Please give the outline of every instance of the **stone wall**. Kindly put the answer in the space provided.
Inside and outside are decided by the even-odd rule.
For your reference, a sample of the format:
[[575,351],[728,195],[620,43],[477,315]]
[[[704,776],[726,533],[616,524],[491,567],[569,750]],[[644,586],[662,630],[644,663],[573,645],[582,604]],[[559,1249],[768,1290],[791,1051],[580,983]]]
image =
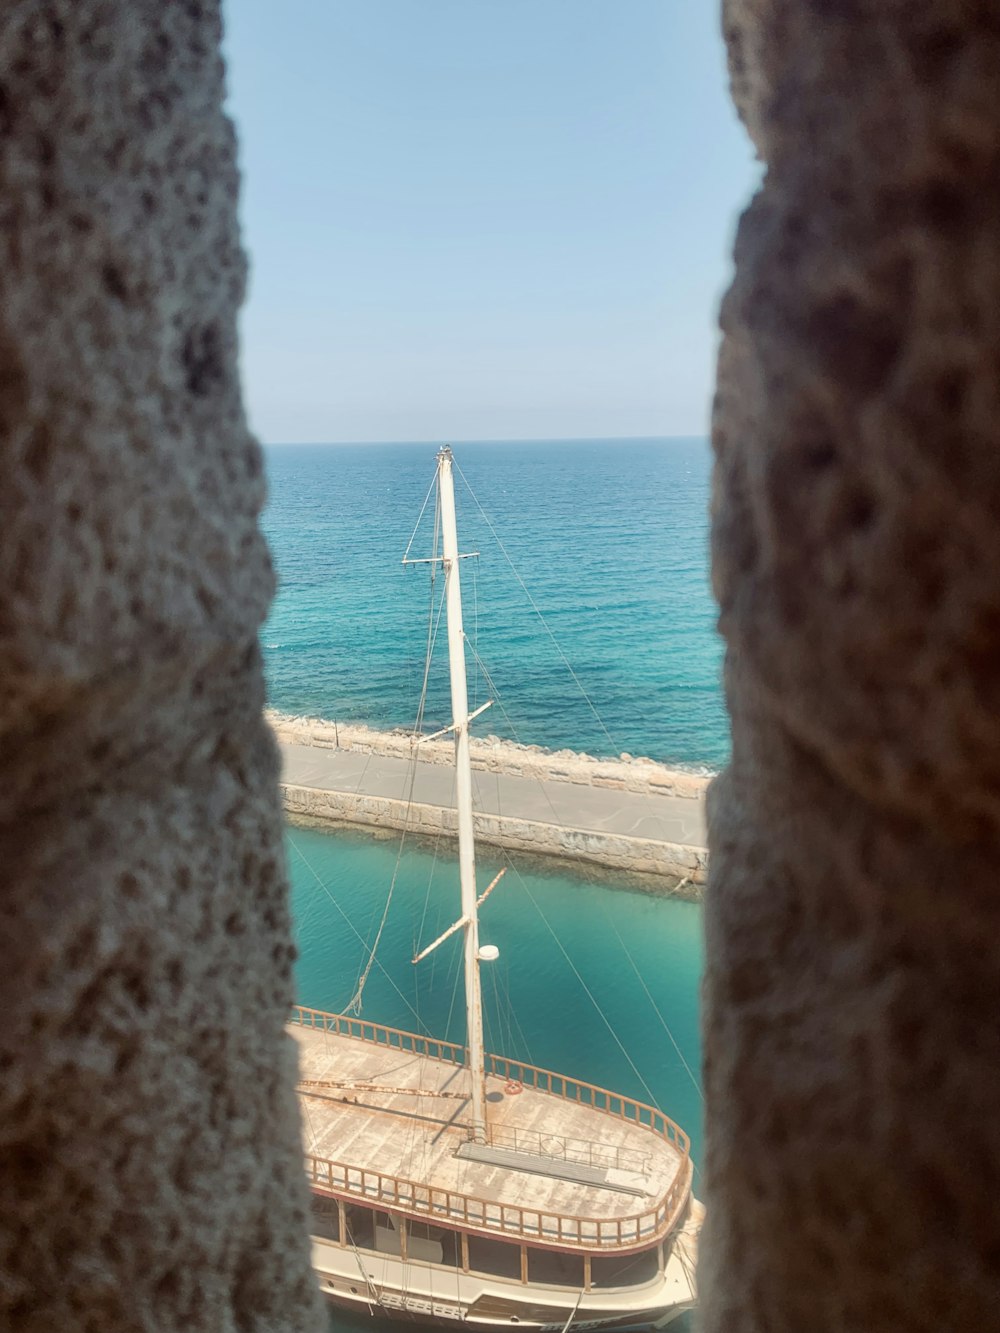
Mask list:
[[704,1333],[907,1333],[996,1328],[1000,1317],[1000,889],[1000,167],[1000,8],[955,0],[728,0],[724,12],[736,100],[768,169],[764,184],[739,226],[736,279],[725,302],[715,421],[714,578],[727,645],[727,690],[733,730],[733,763],[710,792],[705,1047],[707,1220],[700,1271]]
[[206,1333],[323,1329],[311,1269],[292,1047],[282,1027],[293,993],[276,747],[261,715],[263,691],[257,636],[274,584],[257,519],[264,496],[261,455],[243,420],[236,360],[236,316],[246,277],[236,224],[235,136],[224,115],[219,6],[212,0],[14,0],[0,8],[0,869],[0,1182],[0,1328],[24,1333],[83,1330]]
[[[540,822],[476,813],[474,823],[477,842],[518,852],[548,857],[554,856],[632,876],[648,876],[659,891],[699,899],[706,872],[707,853],[702,849],[647,839],[569,828]],[[285,808],[292,820],[302,817],[335,825],[350,824],[379,829],[406,830],[418,836],[457,838],[457,815],[453,809],[386,798],[283,784]]]

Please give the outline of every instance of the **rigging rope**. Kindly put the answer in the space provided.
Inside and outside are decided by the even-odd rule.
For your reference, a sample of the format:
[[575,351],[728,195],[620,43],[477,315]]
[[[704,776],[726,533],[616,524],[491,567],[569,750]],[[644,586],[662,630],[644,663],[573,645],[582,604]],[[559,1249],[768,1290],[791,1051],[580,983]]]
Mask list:
[[[499,691],[485,663],[479,655],[474,646],[469,644],[470,649],[476,662],[486,679],[491,695],[499,708],[507,724],[516,743],[521,744],[517,731],[506,709]],[[559,822],[557,813],[545,783],[539,776],[536,780],[540,790],[555,818],[555,823]],[[501,802],[499,769],[497,769],[497,815],[501,816]],[[500,846],[504,845],[501,838]]]
[[[367,1303],[369,1307],[369,1314],[373,1314],[372,1303],[382,1307],[381,1295],[373,1280],[365,1269],[360,1252],[349,1223],[346,1228],[348,1238],[352,1247],[362,1278],[365,1283],[369,1296]],[[373,1210],[372,1217],[372,1225],[375,1226],[375,1215]]]
[[518,1019],[516,1010],[511,999],[510,988],[509,968],[505,970],[503,979],[507,1010],[517,1030],[525,1061],[530,1064],[534,1064],[529,1044]]
[[[388,917],[400,869],[412,807],[417,771],[416,747],[411,747],[409,766],[407,800],[402,829],[395,865],[380,923],[366,963],[359,977],[356,989],[344,1012],[361,1013],[364,991],[370,974]],[[415,725],[415,734],[419,734],[422,728],[427,697],[430,666],[445,601],[446,587],[443,587],[436,620],[433,605],[436,564],[431,563],[431,589],[428,613],[428,627],[423,680]],[[440,528],[440,497],[436,504],[432,555],[436,555]],[[424,509],[430,496],[429,490]]]
[[[315,869],[298,846],[290,838],[290,845],[306,866],[352,932],[364,947],[366,942]],[[418,1024],[419,1029],[426,1034],[427,1028],[421,1021],[416,1011],[400,990],[384,967],[376,961],[376,965],[407,1008],[412,1013]]]
[[568,1333],[571,1325],[578,1311],[585,1289],[581,1289],[578,1295],[576,1303],[571,1311],[563,1328],[561,1333]]
[[342,1013],[351,1012],[360,1016],[362,1005],[363,993],[373,966],[376,960],[376,955],[386,923],[401,863],[415,780],[415,767],[413,777],[410,782],[403,828],[395,865],[380,923],[366,963],[361,973],[355,992]]
[[608,918],[627,958],[648,999],[692,1084],[700,1100],[704,1101],[703,1093],[699,1082],[686,1059],[672,1032],[666,1022],[634,960],[614,921]]
[[[412,533],[404,553],[403,561],[405,562],[408,556],[424,513],[426,509],[431,494],[435,487],[437,480],[437,472],[431,482],[429,487]],[[436,551],[432,551],[432,555],[436,554]]]
[[[451,1000],[448,1013],[448,1017],[445,1026],[445,1039],[450,1041],[451,1024],[458,992],[459,982],[462,978],[463,970],[461,966],[462,960],[462,950],[455,950],[455,972]],[[465,1039],[468,1043],[468,1033]]]
[[[424,938],[424,930],[433,880],[435,875],[443,829],[439,827],[435,837],[431,866],[425,893],[425,898],[419,926],[413,936],[413,957],[421,952],[420,944]],[[433,993],[439,951],[435,950],[432,955],[428,985],[428,990]],[[449,800],[449,808],[455,804],[456,777],[453,769]],[[437,922],[440,926],[440,915]]]
[[554,930],[539,906],[534,896],[513,862],[508,852],[504,848],[504,854],[510,866],[539,916],[604,1024],[645,1092],[651,1105],[656,1105],[656,1100],[651,1090],[610,1022],[607,1018]]
[[[434,620],[433,607],[437,568],[437,564],[432,560],[430,577],[427,643],[425,649],[424,673],[418,706],[415,730],[418,735],[422,726],[428,689],[429,672],[442,612],[445,602],[445,589],[442,593],[436,621]],[[435,506],[434,527],[431,552],[432,557],[436,557],[440,535],[441,514],[440,505],[440,496],[438,495]]]
[[[474,601],[474,631],[472,645],[474,655],[478,644],[478,571],[479,557],[477,553],[472,562],[472,570]],[[474,678],[473,712],[478,706],[478,678]]]
[[[703,1102],[703,1094],[699,1082],[679,1046],[649,990],[627,946],[621,936],[616,924],[612,921],[613,929],[626,956],[659,1020],[699,1098]],[[466,635],[466,641],[469,645],[470,651],[475,662],[484,676],[492,696],[500,709],[515,741],[520,743],[517,731],[507,712],[499,691],[488,668],[479,654],[475,645],[469,641]],[[643,1084],[651,1102],[655,1100],[648,1086],[644,1081],[619,1040],[618,1043],[637,1076]],[[556,812],[545,783],[539,780],[539,786],[554,816]],[[497,801],[498,816],[502,813],[499,771],[496,775]],[[615,1036],[613,1030],[597,1004],[592,995],[587,991],[589,996],[606,1024]],[[555,935],[537,904],[532,897],[533,904],[555,939]],[[583,985],[582,979],[563,948],[564,955]],[[517,1021],[517,1016],[511,1004],[508,1011],[513,1017],[520,1032],[520,1025]],[[508,862],[513,866],[500,838],[500,843]],[[524,1041],[523,1031],[520,1038]],[[496,1000],[499,1006],[499,995]],[[512,1032],[510,1035],[512,1044]]]
[[454,466],[469,492],[481,515],[486,523],[526,597],[549,637],[608,741],[614,750],[615,743],[597,709],[583,685],[520,575],[494,526],[457,462]]

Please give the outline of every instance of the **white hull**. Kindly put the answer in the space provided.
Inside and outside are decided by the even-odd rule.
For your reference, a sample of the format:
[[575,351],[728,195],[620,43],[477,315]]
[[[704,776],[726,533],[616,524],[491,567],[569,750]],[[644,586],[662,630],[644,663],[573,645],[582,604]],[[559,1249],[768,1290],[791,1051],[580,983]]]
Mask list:
[[679,1236],[663,1272],[646,1284],[618,1289],[597,1289],[582,1293],[577,1289],[518,1281],[452,1269],[340,1245],[314,1236],[312,1261],[324,1296],[336,1305],[377,1316],[445,1327],[463,1324],[486,1330],[506,1330],[520,1326],[542,1333],[562,1333],[569,1321],[570,1330],[663,1328],[696,1303],[692,1261],[686,1252],[685,1237]]

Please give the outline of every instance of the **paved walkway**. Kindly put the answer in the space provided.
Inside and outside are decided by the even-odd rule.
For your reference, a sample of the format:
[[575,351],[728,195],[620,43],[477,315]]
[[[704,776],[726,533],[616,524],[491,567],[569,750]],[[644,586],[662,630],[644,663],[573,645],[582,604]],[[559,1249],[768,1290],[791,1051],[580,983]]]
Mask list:
[[[541,780],[473,770],[473,797],[476,808],[483,812],[581,830],[624,835],[700,848],[706,847],[703,800],[662,795],[649,795],[549,780]],[[402,800],[408,797],[410,764],[404,759],[281,742],[283,781],[291,785]],[[427,805],[450,807],[454,806],[454,772],[448,765],[418,762],[412,800]]]

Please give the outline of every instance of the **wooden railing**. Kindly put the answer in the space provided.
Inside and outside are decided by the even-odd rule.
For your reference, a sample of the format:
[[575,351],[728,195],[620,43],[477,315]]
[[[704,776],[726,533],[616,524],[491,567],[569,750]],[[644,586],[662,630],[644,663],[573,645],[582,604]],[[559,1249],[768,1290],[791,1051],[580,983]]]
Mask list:
[[315,1190],[404,1213],[471,1232],[500,1236],[554,1248],[594,1251],[627,1251],[648,1248],[671,1233],[679,1221],[688,1197],[692,1167],[690,1159],[685,1159],[664,1198],[652,1209],[617,1219],[580,1217],[485,1200],[456,1191],[439,1188],[368,1169],[325,1160],[306,1153],[305,1159],[307,1178]]
[[647,1129],[671,1143],[682,1156],[689,1155],[690,1143],[688,1135],[672,1120],[656,1108],[628,1097],[564,1075],[499,1056],[486,1054],[486,1072],[508,1081],[514,1081],[545,1093],[584,1105]]
[[[643,1249],[668,1235],[678,1223],[689,1196],[692,1174],[689,1137],[675,1122],[654,1107],[588,1083],[500,1056],[486,1055],[487,1073],[581,1105],[632,1123],[671,1143],[681,1159],[670,1186],[655,1207],[623,1218],[584,1218],[489,1201],[367,1169],[306,1154],[307,1176],[315,1189],[427,1218],[475,1232],[498,1235],[559,1248],[610,1250]],[[466,1047],[361,1020],[295,1005],[291,1021],[302,1026],[338,1034],[457,1066],[467,1064]]]
[[447,1063],[461,1066],[468,1063],[467,1048],[458,1044],[422,1036],[353,1017],[331,1014],[318,1010],[296,1005],[292,1009],[290,1023],[322,1031],[326,1031]]
[[[685,1158],[690,1152],[690,1139],[681,1127],[656,1108],[583,1081],[497,1055],[487,1054],[485,1060],[487,1074],[567,1100],[576,1102],[620,1119],[629,1121],[667,1140]],[[290,1020],[294,1024],[334,1033],[458,1066],[466,1065],[468,1060],[467,1048],[458,1044],[422,1036],[357,1018],[331,1014],[301,1006],[294,1006]]]

